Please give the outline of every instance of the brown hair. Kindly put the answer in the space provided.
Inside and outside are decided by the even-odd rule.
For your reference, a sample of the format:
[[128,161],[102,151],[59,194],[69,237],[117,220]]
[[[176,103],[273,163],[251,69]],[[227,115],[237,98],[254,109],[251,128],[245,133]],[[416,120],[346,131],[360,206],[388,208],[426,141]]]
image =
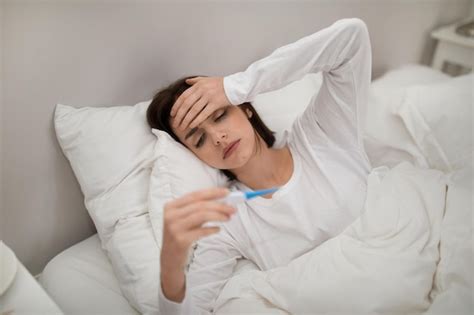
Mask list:
[[[174,133],[171,128],[169,119],[172,106],[180,95],[188,88],[191,86],[185,82],[186,79],[193,78],[197,76],[187,76],[177,80],[168,86],[158,91],[153,98],[147,110],[147,121],[151,128],[158,129],[167,132],[174,139],[184,145]],[[274,132],[269,129],[261,119],[257,112],[250,102],[246,102],[237,106],[245,112],[246,108],[253,113],[249,120],[255,132],[256,142],[260,144],[258,137],[259,134],[268,147],[272,147],[275,141]],[[220,170],[226,175],[229,180],[233,180],[237,178],[230,170]],[[199,76],[203,78],[207,76]]]

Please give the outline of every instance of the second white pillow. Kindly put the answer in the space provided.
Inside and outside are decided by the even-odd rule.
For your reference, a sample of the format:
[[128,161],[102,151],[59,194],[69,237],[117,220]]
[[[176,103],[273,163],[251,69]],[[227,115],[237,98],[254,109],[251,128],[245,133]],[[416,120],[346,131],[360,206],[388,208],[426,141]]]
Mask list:
[[403,101],[397,112],[400,116],[409,132],[431,167],[447,172],[467,167],[472,166],[473,149],[472,138],[472,114],[473,100],[472,95],[474,78],[474,74],[468,74],[430,85],[413,86],[406,89]]

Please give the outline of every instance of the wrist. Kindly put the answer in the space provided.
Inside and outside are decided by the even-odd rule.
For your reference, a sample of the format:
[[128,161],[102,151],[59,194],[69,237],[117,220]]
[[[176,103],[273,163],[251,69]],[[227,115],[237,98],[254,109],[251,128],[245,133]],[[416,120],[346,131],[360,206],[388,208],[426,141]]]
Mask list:
[[161,270],[160,281],[163,294],[166,298],[174,302],[179,303],[184,299],[185,293],[185,276],[184,271],[180,270]]

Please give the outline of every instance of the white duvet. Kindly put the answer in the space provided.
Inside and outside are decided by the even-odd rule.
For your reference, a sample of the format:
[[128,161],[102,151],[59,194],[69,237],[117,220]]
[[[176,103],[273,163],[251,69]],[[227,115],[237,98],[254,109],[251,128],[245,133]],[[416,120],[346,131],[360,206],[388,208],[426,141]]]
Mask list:
[[390,169],[384,166],[373,169],[368,178],[368,190],[364,213],[340,235],[328,241],[285,266],[266,271],[260,271],[253,267],[244,268],[230,279],[219,296],[215,308],[218,314],[246,313],[259,314],[414,314],[426,312],[431,304],[430,295],[437,266],[440,257],[439,248],[442,221],[445,209],[447,176],[439,170],[417,168],[408,162],[403,162]]

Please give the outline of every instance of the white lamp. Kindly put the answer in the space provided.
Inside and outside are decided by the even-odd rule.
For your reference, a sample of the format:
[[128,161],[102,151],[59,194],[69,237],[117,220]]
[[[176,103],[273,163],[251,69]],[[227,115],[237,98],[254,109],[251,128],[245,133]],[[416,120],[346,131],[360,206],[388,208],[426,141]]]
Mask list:
[[16,257],[14,253],[4,242],[0,240],[0,296],[4,294],[13,281],[15,277],[17,270],[18,262]]

